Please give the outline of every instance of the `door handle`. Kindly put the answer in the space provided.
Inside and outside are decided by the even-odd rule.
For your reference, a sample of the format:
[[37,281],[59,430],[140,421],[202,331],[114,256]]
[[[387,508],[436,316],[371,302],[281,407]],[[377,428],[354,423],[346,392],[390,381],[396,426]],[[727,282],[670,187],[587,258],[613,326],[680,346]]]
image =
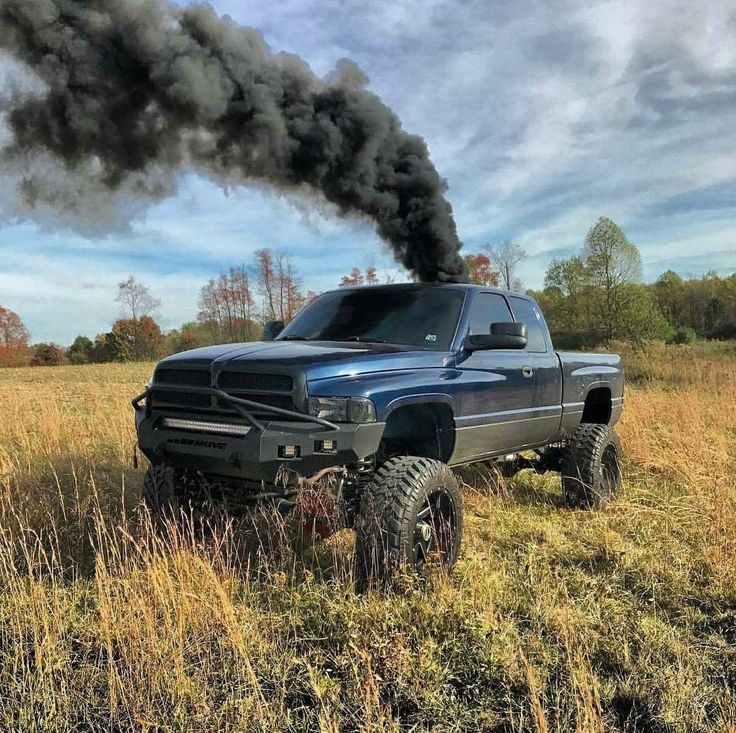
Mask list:
[[530,366],[524,366],[522,369],[522,373],[525,378],[532,378],[534,373],[532,367]]

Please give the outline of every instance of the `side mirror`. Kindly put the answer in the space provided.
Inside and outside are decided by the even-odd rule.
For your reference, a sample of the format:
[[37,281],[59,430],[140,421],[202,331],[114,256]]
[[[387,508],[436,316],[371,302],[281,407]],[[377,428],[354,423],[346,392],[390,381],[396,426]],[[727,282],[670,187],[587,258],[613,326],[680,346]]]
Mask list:
[[499,322],[491,325],[489,334],[479,334],[471,335],[466,339],[465,348],[468,351],[509,349],[522,350],[526,348],[528,341],[528,330],[526,324],[510,322]]
[[284,330],[285,326],[284,322],[280,320],[269,320],[264,326],[262,334],[262,341],[272,341]]

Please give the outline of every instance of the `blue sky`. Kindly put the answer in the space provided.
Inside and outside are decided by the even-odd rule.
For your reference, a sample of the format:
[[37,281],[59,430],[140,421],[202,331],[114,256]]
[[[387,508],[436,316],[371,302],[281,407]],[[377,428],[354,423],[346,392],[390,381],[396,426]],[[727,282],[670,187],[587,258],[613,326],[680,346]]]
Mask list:
[[[513,238],[530,254],[520,273],[527,287],[540,287],[549,259],[579,250],[588,227],[602,214],[614,218],[641,249],[647,280],[670,268],[689,276],[712,270],[725,274],[736,270],[736,15],[731,2],[684,3],[659,0],[616,2],[516,2],[480,0],[282,0],[278,3],[245,3],[240,0],[214,0],[216,10],[261,29],[272,50],[297,53],[320,75],[327,74],[343,56],[355,59],[370,79],[369,86],[400,115],[406,129],[423,136],[447,185],[466,253],[478,251],[483,244]],[[159,319],[167,329],[196,316],[198,291],[205,281],[230,265],[250,262],[253,250],[265,246],[290,252],[308,290],[332,288],[353,265],[378,267],[379,273],[398,272],[389,253],[367,224],[342,220],[298,202],[254,190],[223,191],[207,180],[184,174],[175,196],[135,215],[127,231],[83,237],[51,222],[0,220],[0,304],[20,313],[35,339],[68,344],[77,333],[93,334],[106,330],[117,316],[116,283],[133,273],[163,301]],[[0,200],[10,186],[7,178],[0,182]]]

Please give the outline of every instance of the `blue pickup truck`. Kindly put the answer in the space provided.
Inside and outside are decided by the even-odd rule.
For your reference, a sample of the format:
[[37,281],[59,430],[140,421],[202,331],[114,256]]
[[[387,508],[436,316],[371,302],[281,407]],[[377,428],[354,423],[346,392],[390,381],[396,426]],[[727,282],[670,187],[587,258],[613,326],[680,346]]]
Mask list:
[[155,514],[207,499],[241,507],[267,500],[286,511],[297,505],[304,478],[331,475],[349,523],[357,530],[356,558],[362,573],[384,575],[402,563],[423,570],[435,562],[451,568],[459,553],[463,522],[462,497],[452,468],[479,461],[497,461],[503,466],[530,466],[561,472],[565,501],[576,507],[595,507],[616,493],[621,486],[621,444],[613,428],[623,412],[624,377],[620,356],[555,352],[543,315],[534,299],[488,287],[459,284],[404,284],[342,289],[323,294],[307,306],[287,325],[270,321],[260,342],[218,345],[176,354],[160,361],[145,392],[134,400],[139,448],[151,462],[143,486],[143,501]]

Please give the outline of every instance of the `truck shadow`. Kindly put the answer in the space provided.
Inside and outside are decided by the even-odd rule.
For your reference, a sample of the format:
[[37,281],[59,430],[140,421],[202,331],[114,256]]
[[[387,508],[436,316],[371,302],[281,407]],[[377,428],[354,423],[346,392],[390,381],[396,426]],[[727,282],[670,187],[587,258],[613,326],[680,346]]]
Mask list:
[[559,475],[551,472],[540,473],[532,469],[525,469],[512,476],[505,476],[494,464],[482,463],[455,470],[463,484],[465,491],[488,498],[493,497],[524,506],[544,506],[556,509],[567,509],[563,496]]

